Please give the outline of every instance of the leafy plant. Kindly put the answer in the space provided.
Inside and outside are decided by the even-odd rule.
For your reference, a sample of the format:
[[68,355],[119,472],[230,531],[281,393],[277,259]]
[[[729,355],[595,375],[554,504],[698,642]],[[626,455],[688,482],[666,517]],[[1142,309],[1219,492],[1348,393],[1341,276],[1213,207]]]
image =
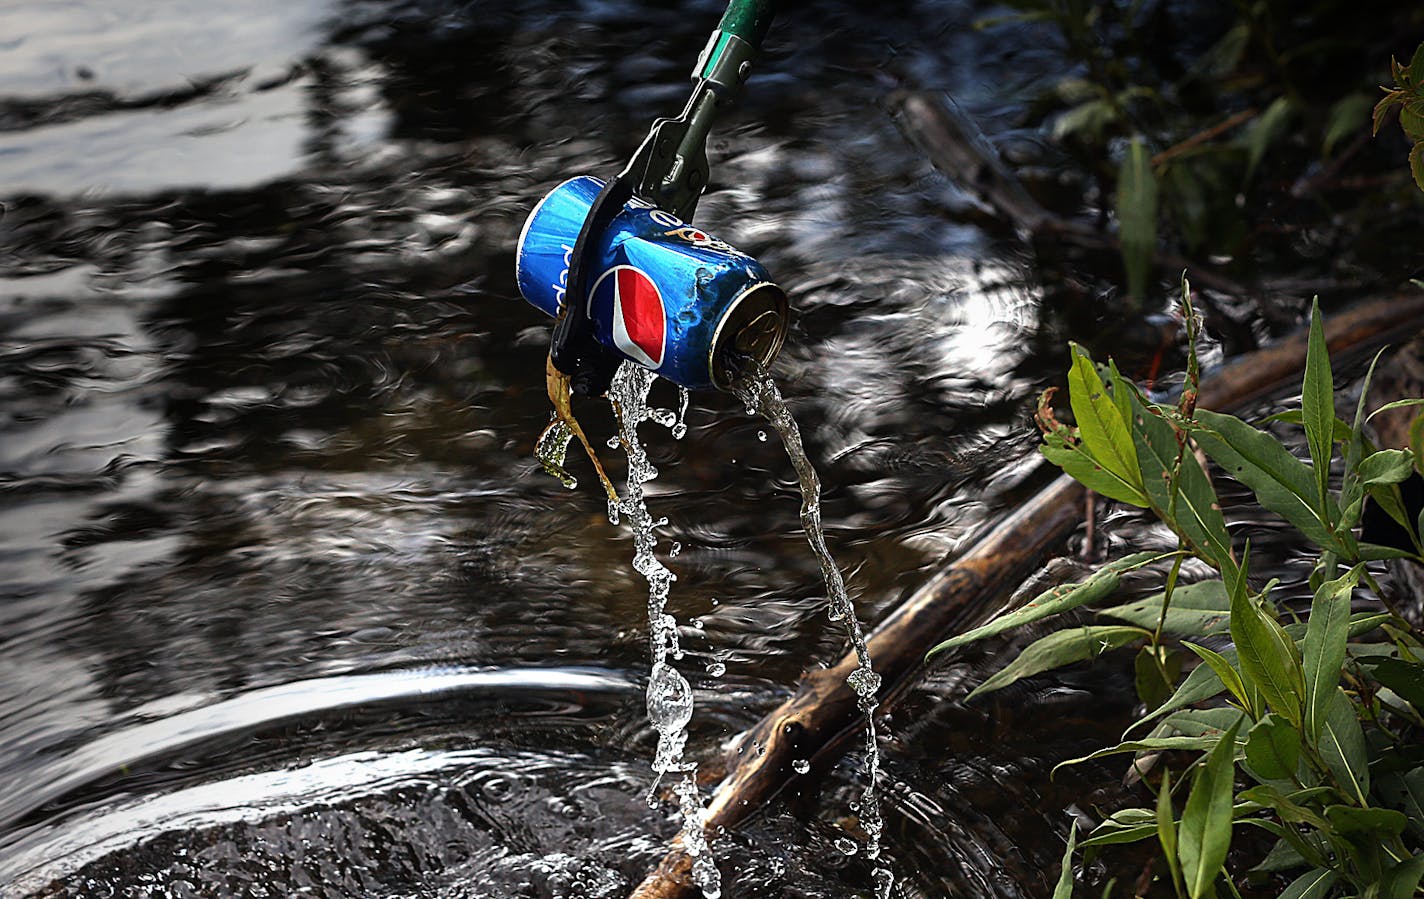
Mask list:
[[[1103,372],[1076,346],[1067,382],[1076,428],[1055,420],[1046,394],[1039,411],[1044,455],[1086,486],[1116,500],[1148,509],[1178,537],[1176,552],[1133,554],[1107,564],[1082,583],[1056,587],[1019,609],[935,647],[938,652],[1090,604],[1103,623],[1066,628],[1037,640],[972,694],[984,694],[1027,676],[1136,645],[1137,686],[1148,713],[1128,731],[1149,730],[1085,758],[1129,753],[1142,776],[1163,753],[1200,753],[1181,771],[1161,770],[1152,807],[1120,809],[1077,845],[1090,852],[1111,844],[1157,839],[1177,896],[1199,899],[1237,890],[1225,867],[1236,830],[1255,827],[1275,837],[1276,845],[1252,873],[1295,875],[1283,897],[1412,897],[1424,875],[1424,682],[1424,645],[1403,619],[1386,611],[1352,611],[1352,602],[1364,587],[1381,596],[1368,563],[1400,556],[1424,562],[1419,536],[1424,522],[1406,516],[1398,485],[1413,473],[1412,451],[1374,448],[1365,439],[1364,387],[1351,424],[1336,419],[1331,366],[1318,307],[1312,313],[1300,408],[1275,418],[1303,427],[1310,461],[1299,459],[1270,433],[1233,416],[1197,408],[1198,371],[1192,354],[1181,398],[1171,406],[1152,402],[1110,363]],[[1233,541],[1201,454],[1253,492],[1259,505],[1291,523],[1314,548],[1311,610],[1304,622],[1294,620],[1272,601],[1274,581],[1258,586],[1250,572],[1250,544]],[[1378,503],[1409,535],[1411,551],[1363,543],[1356,534],[1366,498]],[[1123,573],[1148,568],[1165,569],[1162,591],[1125,602],[1115,596]],[[1208,564],[1217,576],[1188,586],[1179,583],[1183,561],[1190,556]],[[1182,285],[1189,340],[1194,345],[1197,325],[1186,281]],[[1338,480],[1330,475],[1336,461],[1344,464]],[[1383,408],[1424,403],[1405,399]]]
[[1416,184],[1424,191],[1424,42],[1416,49],[1409,66],[1401,66],[1397,60],[1391,59],[1391,67],[1396,84],[1393,89],[1385,88],[1386,94],[1373,109],[1373,131],[1377,135],[1390,110],[1398,109],[1400,125],[1406,135],[1414,143],[1409,158],[1412,173]]

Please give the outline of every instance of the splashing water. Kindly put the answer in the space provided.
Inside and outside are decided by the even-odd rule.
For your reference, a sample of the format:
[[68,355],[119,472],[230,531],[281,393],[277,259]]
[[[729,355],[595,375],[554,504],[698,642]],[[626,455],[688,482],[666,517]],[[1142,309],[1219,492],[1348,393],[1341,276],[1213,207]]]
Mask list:
[[[859,801],[852,806],[867,837],[866,858],[878,859],[883,823],[877,793],[880,766],[875,713],[878,705],[876,695],[881,683],[881,677],[874,672],[862,625],[857,617],[842,576],[826,544],[821,521],[819,477],[805,453],[798,427],[768,371],[752,360],[734,390],[747,407],[749,414],[760,414],[778,433],[796,472],[802,496],[801,520],[810,546],[819,563],[828,594],[830,620],[842,622],[848,639],[855,653],[858,666],[847,678],[847,683],[857,695],[859,707],[865,719],[865,753],[867,783]],[[894,881],[888,868],[878,867],[875,872],[879,895],[887,895]]]
[[692,717],[693,697],[689,683],[668,660],[682,658],[676,621],[665,609],[674,574],[655,557],[656,529],[662,522],[653,520],[646,505],[643,485],[658,476],[637,436],[637,426],[648,419],[672,429],[676,438],[687,430],[682,420],[687,404],[686,390],[681,395],[678,413],[650,408],[647,397],[656,375],[644,368],[625,362],[619,367],[608,392],[617,413],[621,443],[628,457],[627,488],[617,510],[622,512],[634,534],[635,553],[633,567],[649,582],[649,639],[653,663],[646,696],[649,719],[660,735],[652,768],[659,774],[681,774],[674,788],[683,824],[681,835],[684,847],[693,862],[693,880],[707,899],[718,899],[721,894],[720,875],[705,833],[705,811],[696,783],[697,764],[682,759],[687,737],[686,726]]

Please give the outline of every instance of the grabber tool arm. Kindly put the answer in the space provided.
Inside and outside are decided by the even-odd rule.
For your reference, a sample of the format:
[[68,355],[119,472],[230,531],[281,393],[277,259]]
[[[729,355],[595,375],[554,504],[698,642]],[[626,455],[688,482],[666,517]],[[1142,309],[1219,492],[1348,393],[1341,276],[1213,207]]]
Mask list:
[[776,0],[730,0],[723,16],[700,55],[693,72],[694,90],[682,112],[674,118],[658,118],[625,169],[609,180],[591,205],[571,254],[564,305],[554,329],[547,372],[547,388],[558,421],[564,422],[581,441],[611,498],[615,494],[594,451],[572,414],[571,392],[586,396],[605,395],[621,359],[595,339],[588,309],[588,291],[603,234],[630,198],[638,197],[685,220],[691,217],[710,176],[705,144],[718,111],[731,104],[749,75],[752,61],[770,27]]
[[707,138],[719,109],[731,104],[750,73],[751,62],[771,24],[776,0],[730,0],[724,15],[703,50],[693,72],[695,86],[687,104],[677,118],[659,118],[624,170],[609,180],[591,206],[571,254],[564,310],[555,326],[551,347],[552,370],[566,375],[575,394],[594,396],[605,394],[620,359],[595,339],[587,308],[588,289],[595,271],[601,237],[627,201],[636,196],[684,219],[690,218],[708,181]]

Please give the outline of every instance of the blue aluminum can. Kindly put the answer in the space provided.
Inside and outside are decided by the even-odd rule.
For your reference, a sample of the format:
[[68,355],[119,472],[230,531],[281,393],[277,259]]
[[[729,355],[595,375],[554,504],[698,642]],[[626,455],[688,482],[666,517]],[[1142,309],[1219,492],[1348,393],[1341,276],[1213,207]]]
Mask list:
[[[768,367],[783,343],[787,325],[787,297],[756,260],[670,214],[634,197],[619,212],[604,234],[589,275],[589,315],[598,341],[625,357],[685,387],[728,389],[736,374],[739,358],[753,358]],[[516,277],[524,299],[553,317],[563,306],[573,249],[583,223],[604,182],[589,176],[577,176],[555,187],[531,212],[518,242]]]

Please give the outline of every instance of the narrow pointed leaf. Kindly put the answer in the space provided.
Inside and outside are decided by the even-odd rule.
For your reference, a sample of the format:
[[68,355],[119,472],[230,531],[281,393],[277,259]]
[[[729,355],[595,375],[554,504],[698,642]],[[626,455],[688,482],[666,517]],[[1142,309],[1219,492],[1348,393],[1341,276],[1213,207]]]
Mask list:
[[1369,792],[1370,778],[1367,749],[1364,736],[1353,705],[1343,691],[1337,688],[1327,710],[1318,747],[1333,777],[1352,799],[1365,802]]
[[1153,811],[1141,808],[1130,808],[1118,811],[1102,822],[1081,844],[1081,848],[1134,842],[1149,838],[1157,833]]
[[1281,717],[1274,715],[1267,715],[1250,729],[1245,747],[1246,761],[1253,775],[1270,780],[1286,780],[1296,775],[1300,752],[1300,733]]
[[1068,377],[1071,407],[1078,427],[1083,446],[1101,465],[1124,482],[1140,490],[1142,478],[1128,426],[1092,361],[1080,346],[1071,345],[1072,365]]
[[1336,417],[1333,399],[1333,379],[1317,299],[1312,304],[1302,395],[1303,422],[1315,477],[1316,491],[1315,509],[1323,514],[1326,504],[1329,464],[1332,452],[1334,422]]
[[1370,672],[1377,681],[1391,690],[1424,713],[1424,665],[1408,662],[1399,658],[1381,657],[1364,662],[1370,667]]
[[1121,574],[1172,557],[1173,553],[1139,552],[1107,563],[1083,582],[1056,586],[1039,594],[1026,604],[983,625],[944,641],[931,650],[931,654],[953,648],[1009,630],[1111,596],[1119,587]]
[[1233,597],[1230,631],[1237,650],[1240,670],[1247,686],[1258,688],[1271,709],[1281,715],[1295,727],[1301,727],[1304,684],[1298,649],[1276,620],[1249,597],[1243,578],[1231,586]]
[[1144,297],[1156,249],[1158,190],[1148,149],[1141,139],[1133,139],[1118,172],[1117,209],[1122,254],[1127,275],[1128,291],[1133,297]]
[[1377,808],[1361,808],[1339,804],[1327,806],[1324,810],[1326,817],[1336,832],[1362,834],[1377,839],[1386,839],[1402,834],[1408,823],[1408,818],[1402,813],[1391,809]]
[[1143,508],[1148,506],[1147,498],[1138,487],[1123,480],[1104,467],[1079,444],[1067,442],[1061,435],[1049,434],[1039,448],[1042,455],[1087,488],[1109,498]]
[[1424,853],[1405,860],[1392,868],[1385,876],[1379,892],[1379,899],[1413,899],[1417,892],[1422,878],[1424,878]]
[[1182,881],[1181,868],[1178,856],[1178,834],[1171,797],[1171,785],[1170,770],[1164,769],[1158,793],[1155,817],[1158,837],[1174,883],[1179,885]]
[[1284,132],[1292,113],[1292,105],[1287,97],[1278,97],[1255,121],[1242,137],[1248,153],[1247,180],[1249,181],[1268,149]]
[[[1158,708],[1151,711],[1135,722],[1128,728],[1129,732],[1162,715],[1174,712],[1219,695],[1226,687],[1216,672],[1208,665],[1204,664],[1192,670],[1178,687],[1176,692]],[[1236,656],[1235,649],[1226,648],[1220,655],[1225,659],[1234,663]]]
[[1325,899],[1339,876],[1335,872],[1324,868],[1314,868],[1292,882],[1280,895],[1279,899]]
[[1180,751],[1205,751],[1214,747],[1219,739],[1219,735],[1200,735],[1196,736],[1176,735],[1178,736],[1148,737],[1140,740],[1124,741],[1112,747],[1101,749],[1087,755],[1060,762],[1052,769],[1055,773],[1060,768],[1119,754],[1169,750]]
[[1413,453],[1407,450],[1385,449],[1367,456],[1360,461],[1358,471],[1364,486],[1391,484],[1397,484],[1407,479],[1413,471]]
[[1220,634],[1228,631],[1230,602],[1222,580],[1210,580],[1179,586],[1174,591],[1164,619],[1161,613],[1165,593],[1158,593],[1133,602],[1098,610],[1098,614],[1149,629],[1155,629],[1160,619],[1165,633],[1183,636],[1200,637]]
[[1387,403],[1371,412],[1367,417],[1366,421],[1372,420],[1378,414],[1400,408],[1424,405],[1424,398],[1418,398],[1416,397],[1397,400]]
[[1304,639],[1302,666],[1305,682],[1304,731],[1313,742],[1318,740],[1326,714],[1338,687],[1345,656],[1350,616],[1350,601],[1362,570],[1357,566],[1340,578],[1323,583],[1315,593]]
[[1071,899],[1072,895],[1073,878],[1072,857],[1076,846],[1077,828],[1076,823],[1070,827],[1069,839],[1062,858],[1060,874],[1052,899]]
[[1184,646],[1200,657],[1215,674],[1220,682],[1243,707],[1250,709],[1250,697],[1241,675],[1232,664],[1220,654],[1206,647],[1184,641]]
[[1231,840],[1235,731],[1234,726],[1207,756],[1205,763],[1197,772],[1183,813],[1178,838],[1178,852],[1184,880],[1189,896],[1196,899],[1208,894],[1225,861]]
[[1338,542],[1328,531],[1324,516],[1318,506],[1318,490],[1314,474],[1310,468],[1294,456],[1274,437],[1232,416],[1198,409],[1195,420],[1203,427],[1194,432],[1194,437],[1204,452],[1230,475],[1251,489],[1262,506],[1284,518],[1322,548],[1338,548]]
[[[1236,568],[1230,552],[1230,540],[1215,492],[1194,453],[1188,447],[1184,453],[1171,423],[1133,397],[1134,431],[1145,493],[1159,516],[1177,529],[1203,557],[1225,573]],[[1170,488],[1169,479],[1177,468],[1180,457],[1180,470],[1175,496]]]
[[1142,629],[1125,626],[1090,626],[1064,630],[1050,634],[1031,644],[1007,666],[988,679],[969,694],[970,698],[1005,687],[1021,679],[1076,662],[1091,660],[1108,651],[1151,635]]

